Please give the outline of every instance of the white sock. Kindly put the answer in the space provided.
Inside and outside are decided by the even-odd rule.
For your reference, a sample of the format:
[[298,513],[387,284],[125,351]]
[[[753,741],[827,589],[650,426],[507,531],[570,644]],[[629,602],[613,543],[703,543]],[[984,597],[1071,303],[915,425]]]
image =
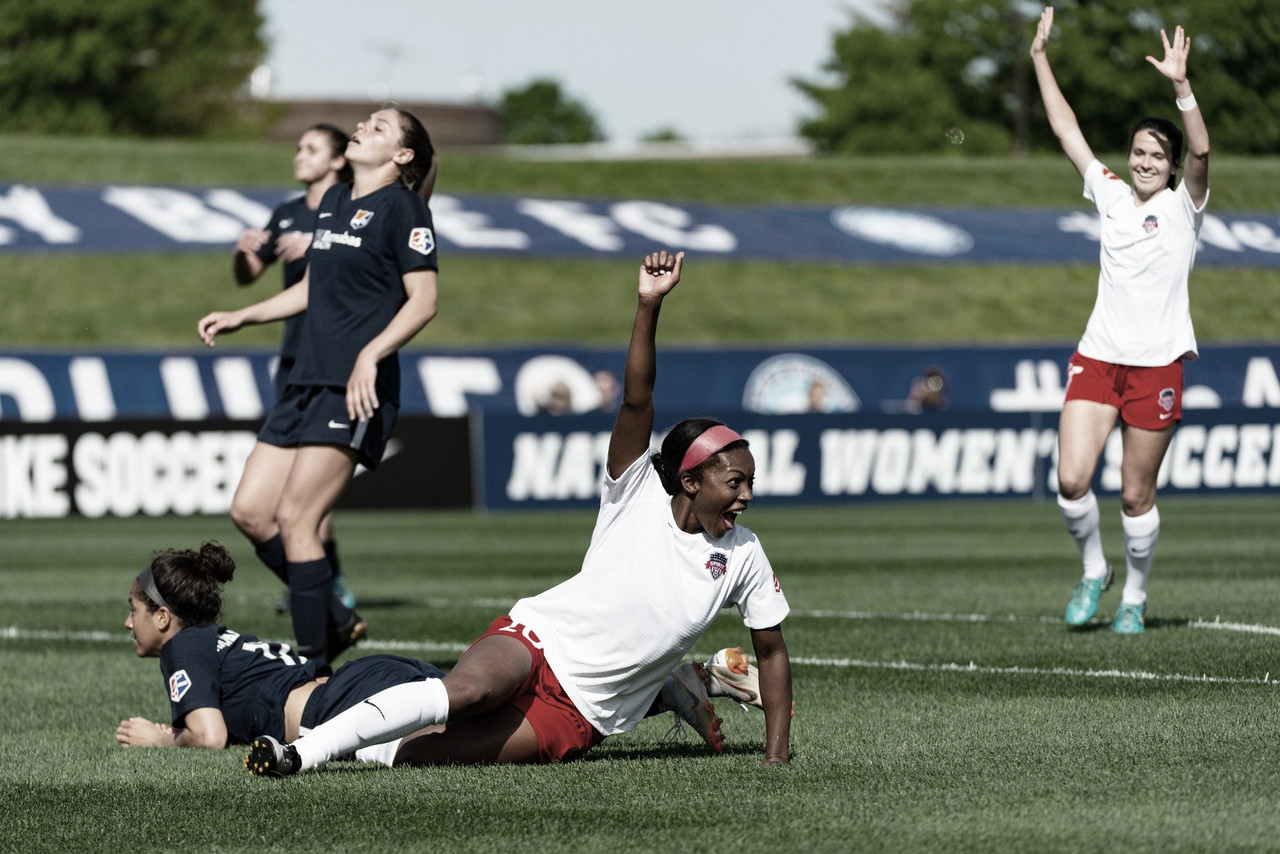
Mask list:
[[1077,544],[1083,563],[1084,577],[1094,579],[1106,577],[1107,563],[1103,552],[1100,530],[1100,516],[1096,495],[1090,490],[1078,499],[1068,499],[1059,494],[1058,503],[1069,533]]
[[1126,578],[1122,596],[1122,605],[1137,605],[1145,603],[1147,579],[1154,555],[1156,543],[1159,535],[1160,519],[1157,508],[1153,506],[1146,514],[1134,517],[1122,515],[1126,553]]
[[389,767],[393,766],[396,754],[403,739],[399,737],[395,740],[359,749],[355,754],[356,760],[360,762],[384,764]]
[[449,702],[446,688],[440,679],[428,679],[387,688],[316,727],[293,743],[298,752],[304,771],[319,767],[336,758],[362,748],[394,740],[433,724],[444,723],[447,719]]

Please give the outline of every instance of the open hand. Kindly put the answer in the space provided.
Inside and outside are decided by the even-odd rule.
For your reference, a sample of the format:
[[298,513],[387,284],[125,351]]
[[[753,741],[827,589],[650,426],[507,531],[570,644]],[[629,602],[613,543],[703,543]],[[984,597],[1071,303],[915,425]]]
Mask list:
[[1052,6],[1046,6],[1043,11],[1037,27],[1037,31],[1030,48],[1031,57],[1044,54],[1046,50],[1046,46],[1052,29],[1054,10]]
[[1183,27],[1179,25],[1175,29],[1172,44],[1168,38],[1165,31],[1161,29],[1161,37],[1164,49],[1164,58],[1158,62],[1154,57],[1149,55],[1145,57],[1160,73],[1174,83],[1180,83],[1186,81],[1187,69],[1187,61],[1190,49],[1190,39],[1186,37]]

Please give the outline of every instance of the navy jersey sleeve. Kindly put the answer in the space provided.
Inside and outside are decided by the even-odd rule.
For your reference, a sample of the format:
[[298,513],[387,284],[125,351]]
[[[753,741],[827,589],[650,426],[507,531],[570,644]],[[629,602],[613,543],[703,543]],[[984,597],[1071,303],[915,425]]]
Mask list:
[[420,197],[410,193],[402,204],[396,205],[395,227],[391,235],[393,247],[401,275],[420,269],[438,269],[434,228],[430,210]]
[[187,713],[198,708],[221,708],[221,678],[216,626],[202,625],[184,629],[167,642],[161,652],[160,663],[171,708],[171,721],[174,726],[180,726]]

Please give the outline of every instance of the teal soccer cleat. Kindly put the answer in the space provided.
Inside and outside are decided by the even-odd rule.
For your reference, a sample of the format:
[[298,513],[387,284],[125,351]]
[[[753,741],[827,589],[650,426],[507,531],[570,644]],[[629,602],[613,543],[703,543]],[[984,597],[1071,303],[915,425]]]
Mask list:
[[1113,570],[1108,563],[1106,575],[1102,578],[1090,579],[1084,577],[1076,587],[1072,598],[1066,610],[1065,619],[1068,626],[1075,627],[1083,626],[1091,620],[1096,613],[1101,593],[1110,588],[1113,578]]
[[1112,631],[1122,634],[1136,634],[1145,632],[1145,620],[1144,616],[1145,604],[1122,604],[1111,625]]

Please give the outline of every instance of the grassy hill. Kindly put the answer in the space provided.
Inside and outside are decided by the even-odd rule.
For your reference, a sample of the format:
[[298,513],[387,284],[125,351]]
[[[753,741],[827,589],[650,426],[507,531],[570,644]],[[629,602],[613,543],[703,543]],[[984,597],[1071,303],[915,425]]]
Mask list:
[[[1070,341],[1078,337],[1094,300],[1095,265],[906,265],[892,266],[701,261],[689,267],[679,309],[664,316],[664,335],[669,341],[711,343]],[[982,206],[1084,208],[1079,181],[1064,158],[816,158],[564,163],[445,151],[442,158],[439,192],[647,198],[737,204],[936,204]],[[273,272],[259,287],[238,290],[231,281],[229,252],[82,256],[14,255],[4,258],[5,311],[0,312],[0,340],[7,346],[196,346],[194,323],[203,312],[261,298],[278,282]],[[460,345],[541,341],[620,343],[629,331],[635,261],[567,261],[443,257],[441,314],[414,345]],[[288,186],[291,146],[274,144],[0,136],[0,182],[77,185],[117,182],[185,185]],[[1280,308],[1273,271],[1199,269],[1192,278],[1193,311],[1201,341],[1269,339],[1280,329]],[[1223,157],[1213,161],[1213,210],[1273,212],[1280,183],[1280,158],[1250,159]],[[275,327],[247,330],[228,343],[271,346],[279,337]]]

